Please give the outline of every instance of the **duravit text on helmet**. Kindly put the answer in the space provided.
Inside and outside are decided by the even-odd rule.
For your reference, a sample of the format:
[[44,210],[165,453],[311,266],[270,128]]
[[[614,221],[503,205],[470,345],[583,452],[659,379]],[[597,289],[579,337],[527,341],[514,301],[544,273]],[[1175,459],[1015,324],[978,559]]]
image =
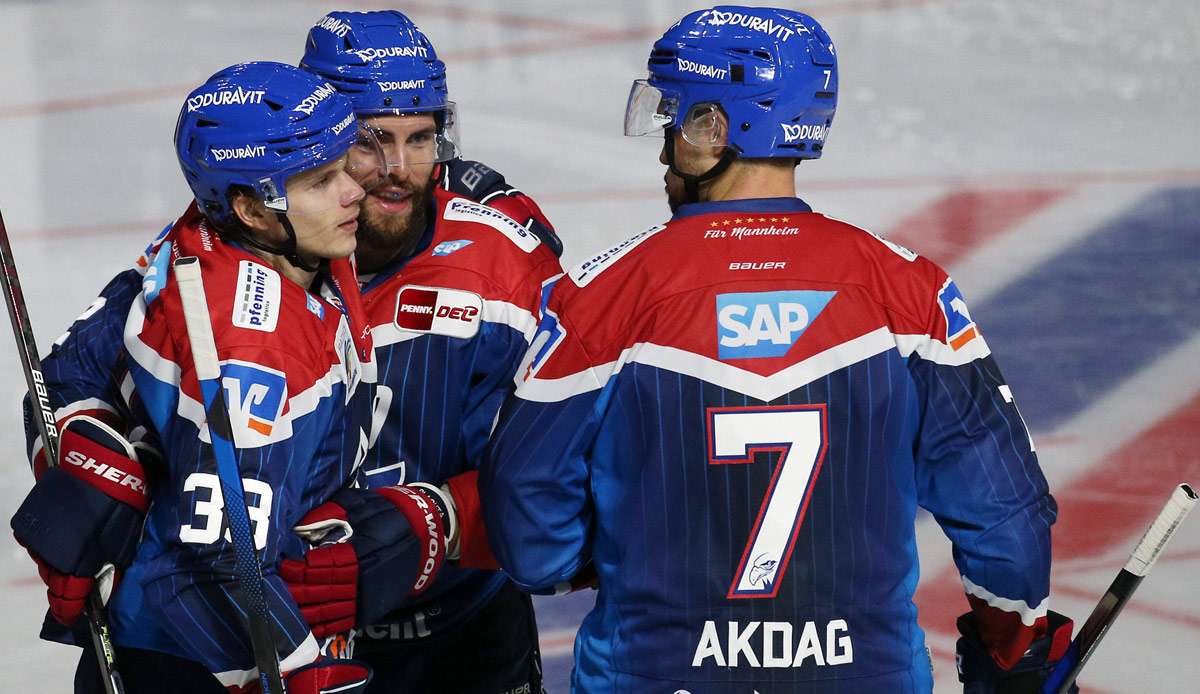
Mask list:
[[264,94],[265,90],[246,90],[239,87],[233,90],[223,90],[201,94],[187,99],[187,107],[189,112],[208,106],[260,104]]
[[416,57],[427,58],[429,53],[427,48],[420,46],[391,46],[393,47],[377,48],[372,47],[354,51],[352,53],[365,61],[370,61],[380,59],[395,57]]
[[335,89],[332,85],[325,83],[317,88],[313,93],[303,99],[292,111],[301,112],[307,115],[311,115],[316,107],[320,102],[336,93]]
[[772,19],[767,19],[738,12],[724,12],[716,10],[710,10],[700,17],[698,21],[703,21],[712,26],[738,25],[774,36],[782,42],[785,42],[798,31],[807,33],[809,29],[799,24],[794,24],[790,27],[776,22]]

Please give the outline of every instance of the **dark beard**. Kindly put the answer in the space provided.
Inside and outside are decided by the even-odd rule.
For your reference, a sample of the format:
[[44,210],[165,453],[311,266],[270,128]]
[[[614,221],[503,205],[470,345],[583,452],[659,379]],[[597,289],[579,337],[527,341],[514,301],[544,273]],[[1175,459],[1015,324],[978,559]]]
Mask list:
[[394,260],[413,252],[426,227],[433,191],[432,181],[427,181],[423,188],[412,190],[412,207],[407,215],[401,217],[371,212],[365,203],[360,213],[357,240],[356,259],[359,272],[365,274],[376,272]]

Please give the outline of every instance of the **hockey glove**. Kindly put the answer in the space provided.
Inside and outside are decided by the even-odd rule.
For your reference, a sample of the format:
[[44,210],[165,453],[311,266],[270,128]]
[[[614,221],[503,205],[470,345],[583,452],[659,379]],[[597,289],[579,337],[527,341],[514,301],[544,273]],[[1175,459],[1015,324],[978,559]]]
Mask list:
[[363,662],[346,660],[338,661],[320,660],[291,672],[285,678],[286,694],[362,694],[372,677],[372,670]]
[[[964,684],[963,694],[1041,694],[1044,683],[1069,647],[1073,625],[1073,620],[1050,610],[1047,615],[1047,634],[1042,638],[1035,640],[1021,658],[1011,669],[1005,670],[998,665],[981,639],[974,613],[970,612],[959,617],[957,623],[961,636],[956,643],[956,659],[960,682]],[[1077,692],[1078,688],[1073,686],[1070,692]]]
[[132,560],[150,499],[142,462],[152,453],[149,448],[136,448],[109,426],[91,417],[82,415],[67,420],[60,434],[60,465],[43,472],[10,522],[16,541],[26,548],[38,566],[42,580],[46,583],[51,614],[59,622],[70,627],[79,617],[97,577],[102,577],[102,599],[106,600],[114,584],[112,569],[124,569]]
[[408,598],[418,596],[430,587],[442,564],[454,525],[453,507],[442,491],[428,485],[340,490],[334,497],[305,516],[295,530],[317,547],[307,552],[303,560],[284,559],[278,570],[315,636],[320,639],[360,625],[373,624]]

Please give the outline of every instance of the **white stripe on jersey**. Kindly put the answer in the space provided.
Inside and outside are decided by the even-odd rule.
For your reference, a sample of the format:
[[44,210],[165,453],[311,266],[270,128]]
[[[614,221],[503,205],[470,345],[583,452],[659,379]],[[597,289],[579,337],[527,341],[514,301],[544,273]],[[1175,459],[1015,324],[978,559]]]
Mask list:
[[982,335],[977,336],[956,350],[946,344],[927,335],[912,335],[896,334],[895,343],[901,355],[907,358],[915,352],[922,358],[937,364],[947,366],[959,366],[990,356],[990,349]]
[[[139,296],[133,303],[126,323],[124,344],[132,360],[157,380],[175,388],[178,398],[175,412],[178,416],[195,424],[199,430],[199,439],[205,443],[211,443],[203,403],[189,396],[180,388],[181,370],[175,362],[163,357],[138,338],[145,322],[146,306],[143,296]],[[286,405],[268,436],[255,436],[253,442],[243,440],[235,429],[235,443],[239,448],[260,447],[290,438],[292,431],[291,423],[316,410],[322,400],[328,397],[334,384],[341,383],[347,385],[347,370],[341,363],[332,363],[325,374],[318,378],[307,388],[299,393],[289,395]],[[377,365],[373,357],[371,361],[359,363],[360,383],[374,383],[377,378]],[[123,395],[130,396],[122,388]]]
[[627,362],[634,362],[686,375],[765,401],[773,400],[838,370],[860,362],[891,349],[897,349],[905,359],[915,352],[925,359],[941,365],[958,366],[988,356],[991,352],[981,335],[956,351],[927,335],[893,335],[887,327],[880,328],[826,350],[770,375],[763,376],[724,362],[681,349],[649,343],[638,343],[624,350],[617,360],[557,379],[533,378],[519,385],[517,396],[530,401],[555,402],[599,388]]
[[973,583],[967,576],[960,576],[967,594],[972,595],[986,602],[990,606],[1008,612],[1018,614],[1024,626],[1033,626],[1036,619],[1047,615],[1048,607],[1048,597],[1043,599],[1039,605],[1032,609],[1024,600],[1014,600],[997,596],[986,589]]

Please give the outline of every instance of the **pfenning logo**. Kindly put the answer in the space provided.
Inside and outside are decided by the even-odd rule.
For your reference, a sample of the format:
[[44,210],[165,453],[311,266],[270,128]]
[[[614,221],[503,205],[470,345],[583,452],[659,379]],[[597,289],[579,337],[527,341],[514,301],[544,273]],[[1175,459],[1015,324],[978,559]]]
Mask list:
[[300,112],[311,116],[318,104],[322,101],[336,93],[336,90],[329,83],[325,83],[315,89],[313,93],[303,99],[293,110],[295,112]]
[[246,90],[239,87],[233,90],[223,90],[201,94],[191,97],[187,101],[187,107],[189,112],[208,106],[242,105],[249,104],[261,104],[266,90]]
[[277,326],[281,287],[279,274],[275,270],[248,260],[241,260],[239,266],[239,276],[235,292],[232,323],[237,327],[265,332],[274,332]]
[[823,125],[798,125],[780,124],[782,129],[785,143],[791,143],[800,140],[811,140],[821,142],[825,139],[827,132],[827,127]]
[[720,294],[716,296],[718,356],[722,360],[784,356],[835,296],[836,291],[799,290],[794,291],[760,292]]
[[428,49],[420,46],[393,46],[382,48],[369,48],[353,51],[354,54],[365,62],[394,57],[408,57],[412,58],[417,57],[424,58],[428,58]]
[[478,331],[482,316],[483,301],[479,295],[463,290],[407,285],[398,292],[395,319],[396,326],[402,330],[444,335],[461,338],[472,338]]
[[215,160],[219,162],[231,159],[243,159],[264,156],[266,148],[265,145],[245,145],[240,147],[222,148],[214,147],[210,150]]

